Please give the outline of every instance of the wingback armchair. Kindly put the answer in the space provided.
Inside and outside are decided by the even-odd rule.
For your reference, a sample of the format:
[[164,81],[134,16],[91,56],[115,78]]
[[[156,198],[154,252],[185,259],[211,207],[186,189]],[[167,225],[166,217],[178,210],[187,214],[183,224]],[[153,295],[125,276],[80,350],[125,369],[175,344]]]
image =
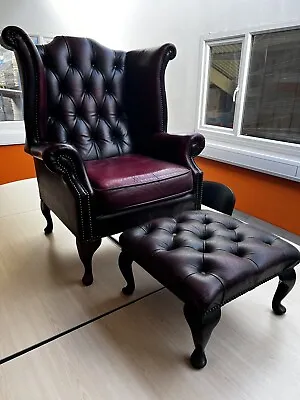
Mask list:
[[24,118],[26,133],[25,151],[33,156],[41,201],[41,210],[47,221],[45,233],[50,234],[53,228],[50,209],[75,236],[79,255],[85,269],[82,280],[84,285],[90,285],[93,281],[92,258],[103,237],[117,233],[156,217],[173,216],[184,210],[201,208],[202,173],[193,160],[204,148],[204,138],[201,134],[179,135],[167,134],[167,109],[164,76],[166,65],[176,56],[176,48],[171,44],[166,44],[158,48],[125,52],[112,50],[86,38],[57,36],[49,44],[36,46],[21,28],[9,26],[2,31],[1,44],[15,53],[21,78],[24,102]]

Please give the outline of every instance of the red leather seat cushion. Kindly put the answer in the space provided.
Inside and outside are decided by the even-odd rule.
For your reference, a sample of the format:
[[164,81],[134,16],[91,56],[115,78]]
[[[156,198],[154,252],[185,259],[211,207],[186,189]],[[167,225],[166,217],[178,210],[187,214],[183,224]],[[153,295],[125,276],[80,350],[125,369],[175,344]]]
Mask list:
[[139,155],[131,155],[133,154],[98,160],[87,161],[85,164],[88,176],[99,200],[102,204],[104,211],[113,211],[152,202],[157,200],[184,194],[192,191],[193,185],[193,180],[191,171],[185,167]]

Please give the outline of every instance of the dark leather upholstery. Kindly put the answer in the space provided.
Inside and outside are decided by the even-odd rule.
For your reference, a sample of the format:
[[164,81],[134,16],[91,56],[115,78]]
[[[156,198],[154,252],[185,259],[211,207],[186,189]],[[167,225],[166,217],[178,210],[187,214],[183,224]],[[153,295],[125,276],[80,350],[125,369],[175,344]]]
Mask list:
[[190,357],[191,365],[198,370],[206,366],[207,361],[205,349],[213,330],[221,318],[221,307],[225,304],[272,278],[279,275],[279,283],[272,302],[273,312],[277,315],[283,315],[287,310],[281,302],[294,286],[296,279],[295,267],[300,261],[300,252],[293,246],[278,237],[255,228],[229,216],[211,211],[188,211],[174,218],[155,219],[125,232],[119,237],[122,251],[119,257],[119,268],[127,284],[121,291],[126,295],[132,294],[136,288],[131,263],[135,261],[184,302],[184,316],[190,328],[195,348]]
[[140,204],[141,205],[151,202],[191,193],[193,189],[193,180],[191,171],[188,168],[140,155],[131,154],[120,157],[112,157],[107,159],[87,161],[85,164],[89,179],[101,206],[106,212],[120,210]]
[[[108,49],[92,40],[84,38],[59,36],[44,46],[35,46],[27,34],[19,27],[6,27],[1,33],[1,43],[15,53],[20,71],[24,98],[24,117],[26,132],[25,150],[34,157],[43,213],[49,219],[49,209],[53,211],[77,238],[77,243],[90,243],[98,241],[104,236],[120,232],[127,228],[156,217],[176,215],[180,211],[201,207],[202,172],[195,164],[194,157],[201,152],[205,143],[201,134],[181,135],[167,135],[167,106],[164,80],[166,65],[176,56],[176,48],[171,44],[166,44],[158,48],[125,52]],[[88,260],[87,256],[81,254],[81,259]],[[84,251],[81,244],[79,253]]]
[[223,184],[218,182],[208,181],[203,181],[202,204],[213,209],[229,215],[232,215],[234,208],[236,199],[234,194],[232,190],[227,186]]
[[125,60],[126,53],[108,49],[89,39],[69,37],[57,37],[47,45],[37,47],[46,73],[46,81],[48,90],[47,103],[48,112],[47,125],[47,140],[51,142],[69,143],[75,147],[84,160],[100,159],[128,153],[132,150],[132,146],[128,131],[128,121],[123,101]]
[[185,302],[196,302],[200,309],[206,311],[216,306],[220,306],[237,296],[253,288],[263,282],[277,275],[288,267],[296,265],[300,260],[300,255],[296,248],[272,234],[260,230],[231,217],[208,211],[188,211],[175,218],[167,218],[157,219],[125,232],[120,236],[120,243],[123,249],[130,253],[133,259],[149,272],[156,279],[171,290]]

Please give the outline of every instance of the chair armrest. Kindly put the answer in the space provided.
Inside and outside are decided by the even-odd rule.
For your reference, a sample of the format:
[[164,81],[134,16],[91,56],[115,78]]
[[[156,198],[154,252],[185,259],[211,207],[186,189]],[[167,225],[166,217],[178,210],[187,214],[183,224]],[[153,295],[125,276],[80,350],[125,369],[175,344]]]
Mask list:
[[205,139],[203,135],[199,134],[176,135],[165,133],[157,133],[152,136],[150,140],[149,147],[150,154],[152,157],[164,160],[185,166],[190,166],[191,161],[204,149],[205,145]]
[[225,214],[232,215],[234,208],[236,200],[235,196],[232,190],[227,186],[222,183],[210,181],[203,181],[203,189],[202,204],[208,207],[212,208]]
[[41,144],[25,147],[26,152],[43,161],[49,170],[63,177],[73,177],[89,194],[93,195],[93,190],[86,172],[85,166],[77,150],[72,145],[57,143],[41,143]]

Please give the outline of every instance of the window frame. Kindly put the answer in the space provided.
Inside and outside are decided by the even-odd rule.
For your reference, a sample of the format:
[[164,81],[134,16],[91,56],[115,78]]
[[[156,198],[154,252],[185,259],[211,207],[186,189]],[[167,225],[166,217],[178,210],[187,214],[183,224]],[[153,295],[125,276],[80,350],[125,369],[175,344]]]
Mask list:
[[[5,145],[24,144],[26,139],[24,120],[18,121],[0,121],[0,146]],[[44,38],[47,40],[54,37],[51,35],[43,35],[34,33],[28,35],[32,38],[36,38],[36,44],[40,45],[44,43]]]
[[[197,102],[195,127],[195,131],[205,134],[207,144],[205,149],[201,156],[212,159],[251,169],[294,180],[300,181],[300,145],[298,144],[242,135],[241,132],[251,55],[252,41],[254,35],[296,29],[300,29],[300,25],[293,23],[281,25],[268,25],[230,32],[227,31],[200,37],[200,59],[198,75]],[[205,115],[209,80],[210,52],[210,45],[228,44],[242,41],[242,47],[238,83],[239,89],[236,99],[235,111],[233,129],[221,127],[205,124]]]
[[[205,123],[206,117],[206,112],[208,96],[209,80],[209,70],[211,58],[210,55],[210,47],[215,46],[222,45],[226,44],[227,45],[238,43],[242,43],[241,55],[243,54],[243,50],[244,42],[242,37],[237,37],[226,40],[215,40],[205,41],[203,45],[204,47],[204,56],[205,62],[203,82],[203,92],[201,95],[202,101],[200,105],[200,109],[198,123],[201,127],[223,133],[233,135],[233,129],[225,127],[216,126]],[[236,113],[235,111],[234,116],[233,126],[235,126],[236,117]],[[236,106],[239,101],[239,97],[237,94],[236,101]],[[240,81],[240,69],[239,71],[238,82]],[[241,67],[241,60],[240,65],[239,70]]]

